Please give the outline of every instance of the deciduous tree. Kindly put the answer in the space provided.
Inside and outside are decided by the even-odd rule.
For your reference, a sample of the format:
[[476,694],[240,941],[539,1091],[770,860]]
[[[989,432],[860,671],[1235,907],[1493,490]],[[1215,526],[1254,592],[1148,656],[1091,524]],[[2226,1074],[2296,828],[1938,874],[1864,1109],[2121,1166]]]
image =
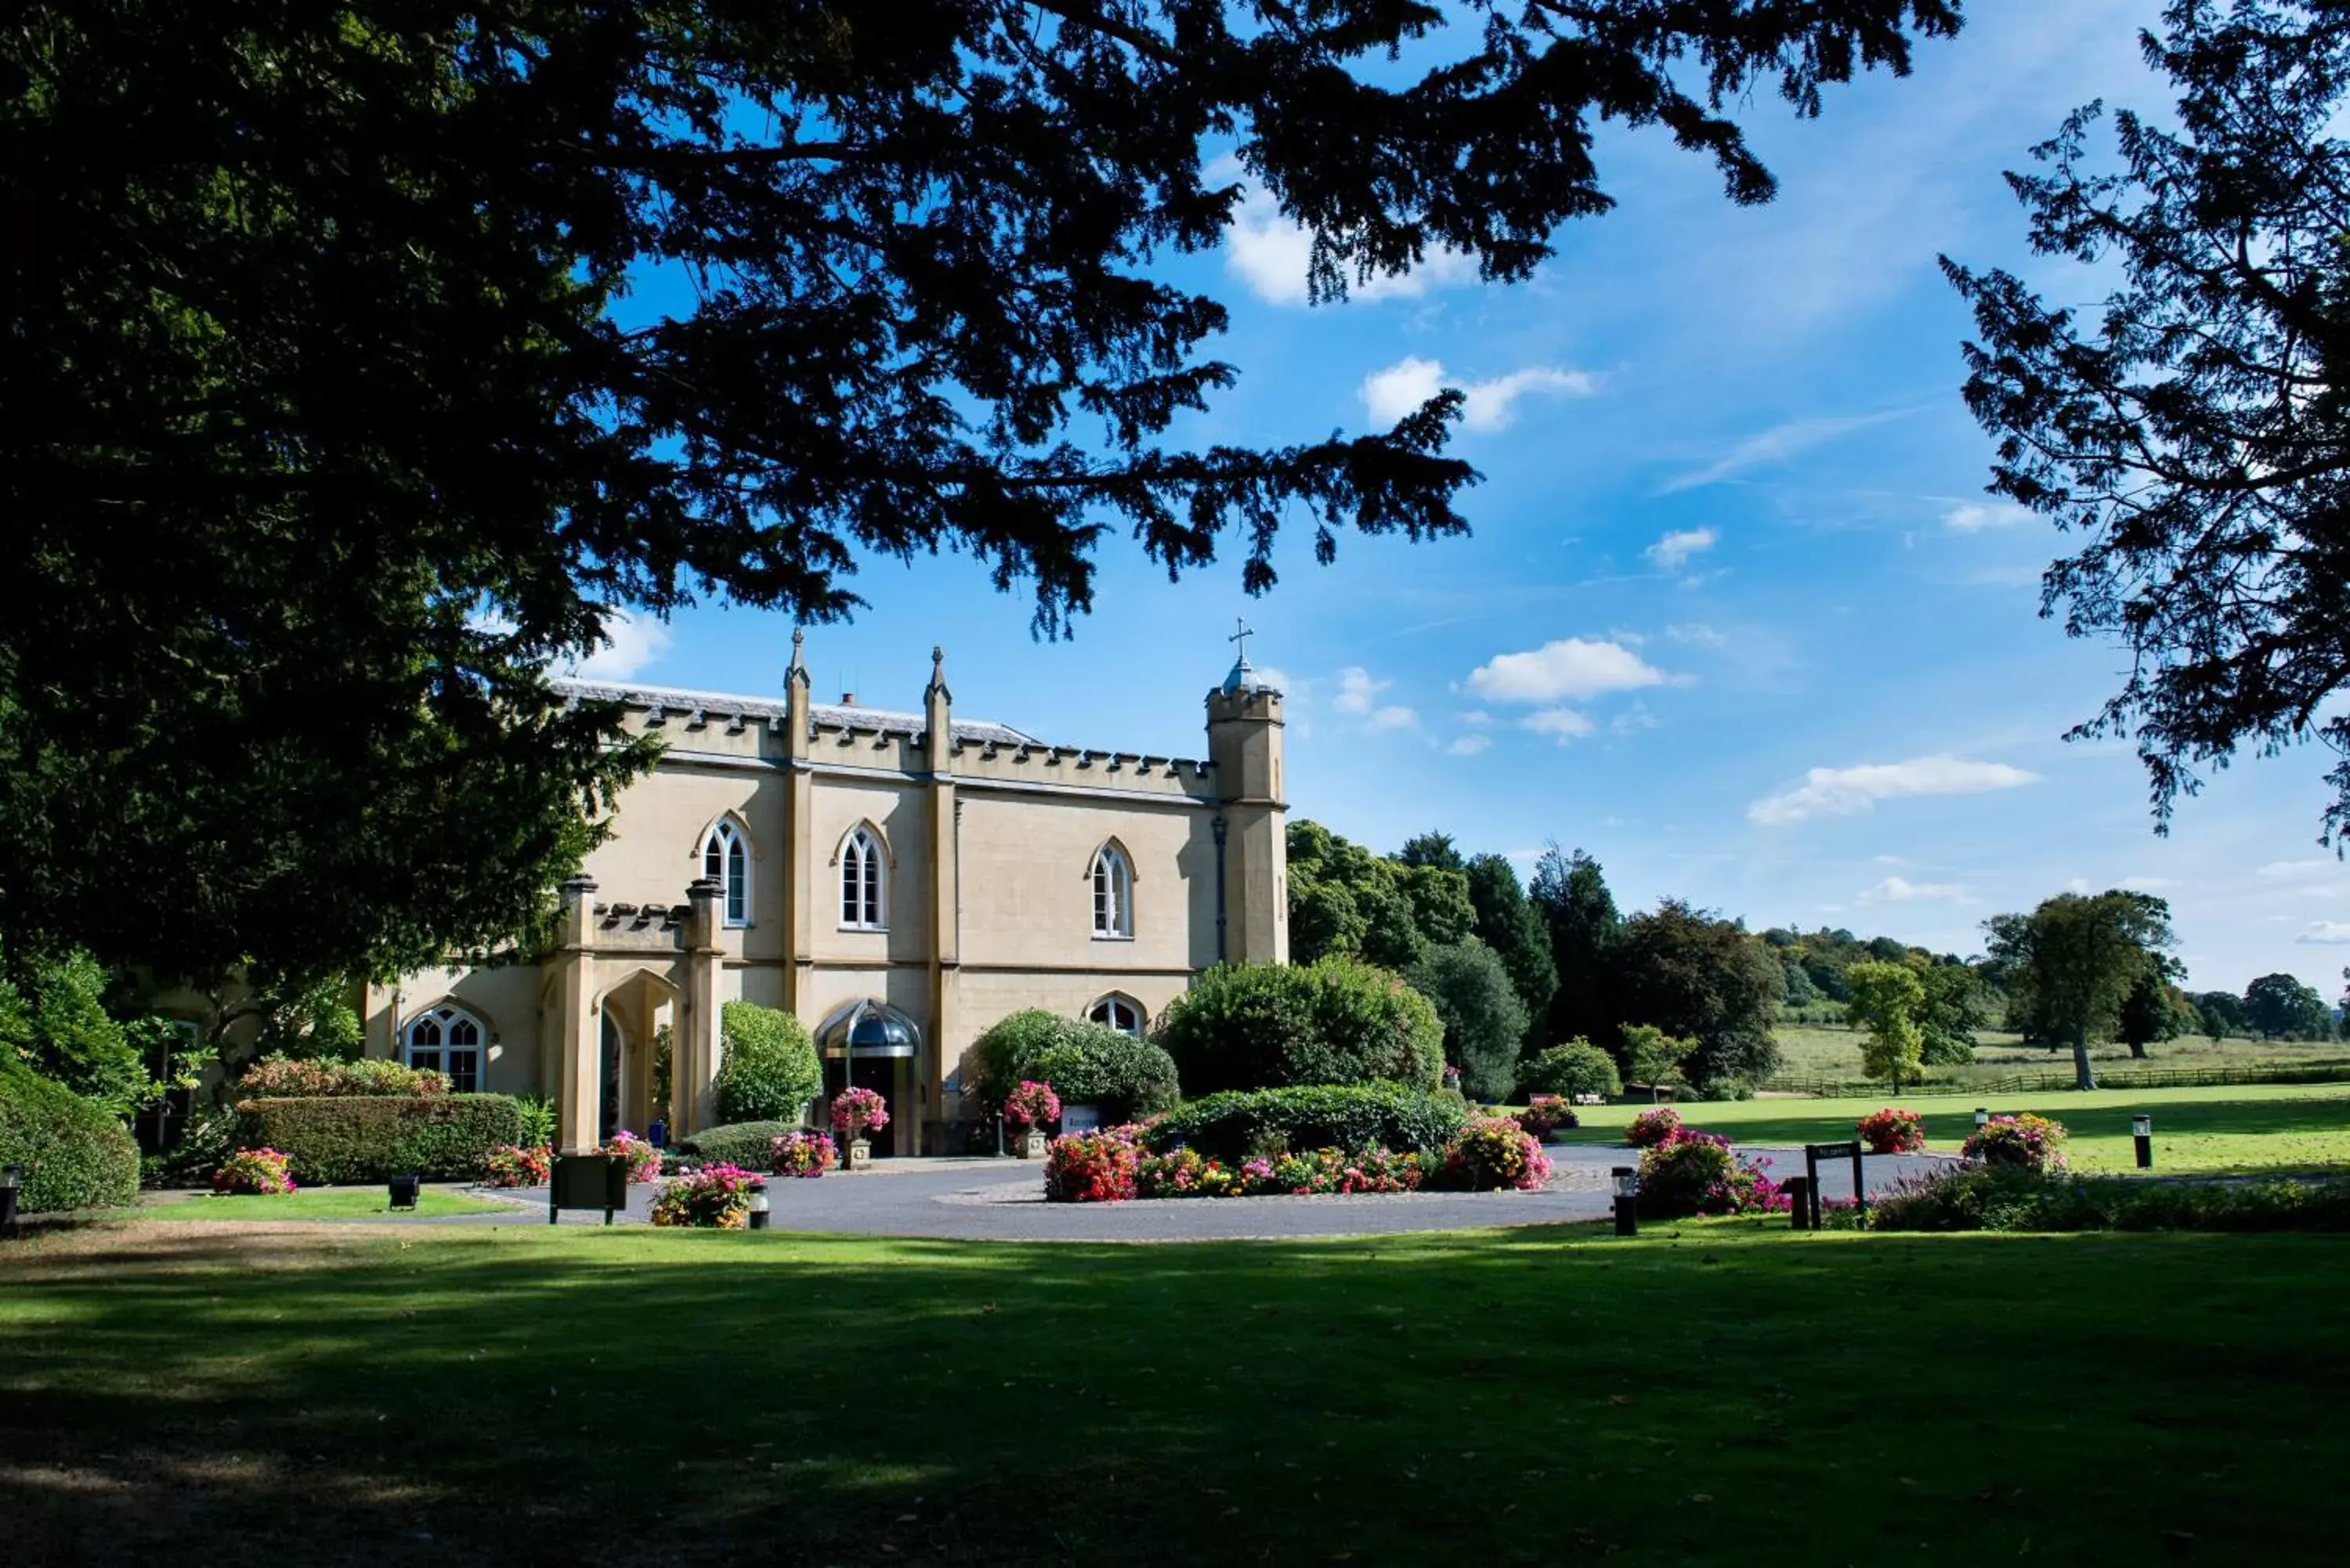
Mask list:
[[1545,1046],[1550,1005],[1557,988],[1557,974],[1551,950],[1549,928],[1541,909],[1528,899],[1510,860],[1502,855],[1483,854],[1468,861],[1465,873],[1479,936],[1500,955],[1528,1017],[1523,1054],[1531,1055]]
[[1908,964],[1871,961],[1848,967],[1846,977],[1853,993],[1847,1006],[1851,1023],[1867,1032],[1861,1051],[1866,1075],[1887,1079],[1897,1094],[1905,1075],[1915,1081],[1922,1066],[1923,1034],[1918,1020],[1926,1004],[1926,992],[1918,971]]
[[1551,1006],[1549,1029],[1551,1039],[1589,1038],[1604,1044],[1613,1044],[1619,1019],[1611,990],[1613,955],[1623,924],[1598,862],[1578,847],[1570,857],[1553,842],[1539,860],[1528,892],[1547,925],[1557,984]]
[[2096,1081],[2087,1048],[2090,1039],[2113,1037],[2122,1006],[2133,988],[2172,941],[2168,904],[2158,897],[2115,889],[2096,896],[2066,893],[2044,901],[2031,913],[1997,915],[1985,922],[1989,962],[2006,985],[2012,1002],[2053,1042],[2072,1047],[2079,1088],[2095,1089]]
[[1778,1067],[1779,1053],[1773,1034],[1781,987],[1778,966],[1762,944],[1737,924],[1677,899],[1665,899],[1655,909],[1630,917],[1611,950],[1613,999],[1623,1021],[1650,1023],[1697,1044],[1684,1068],[1697,1087],[1717,1094],[1759,1084]]
[[2259,977],[2247,986],[2244,1001],[2246,1022],[2251,1030],[2266,1039],[2331,1040],[2334,1032],[2332,1015],[2321,994],[2291,974],[2279,972]]
[[1472,470],[1444,449],[1463,397],[1447,389],[1389,429],[1260,446],[1167,439],[1237,375],[1205,348],[1229,321],[1219,301],[1167,281],[1168,259],[1218,244],[1251,187],[1311,234],[1309,287],[1322,300],[1449,252],[1498,282],[1533,275],[1560,224],[1612,205],[1594,158],[1602,125],[1660,132],[1715,165],[1734,202],[1773,191],[1737,119],[1767,88],[1804,116],[1858,71],[1907,71],[1913,41],[1957,31],[1956,0],[1478,5],[1451,37],[1444,8],[1373,0],[1271,7],[1214,0],[918,0],[886,5],[441,0],[234,6],[34,0],[0,18],[0,929],[204,980],[249,963],[268,982],[410,963],[525,936],[583,846],[579,823],[639,766],[608,709],[551,701],[544,667],[595,646],[622,613],[658,617],[706,594],[818,620],[848,613],[858,563],[957,550],[999,589],[1027,586],[1046,634],[1091,607],[1096,547],[1120,534],[1170,575],[1205,566],[1236,535],[1247,589],[1266,589],[1283,523],[1305,521],[1325,562],[1344,533],[1454,535]]
[[1407,982],[1430,1000],[1443,1025],[1445,1060],[1461,1068],[1463,1092],[1474,1099],[1494,1104],[1508,1099],[1516,1085],[1516,1067],[1528,1020],[1500,957],[1485,944],[1473,939],[1458,944],[1430,946],[1420,961],[1406,973]]

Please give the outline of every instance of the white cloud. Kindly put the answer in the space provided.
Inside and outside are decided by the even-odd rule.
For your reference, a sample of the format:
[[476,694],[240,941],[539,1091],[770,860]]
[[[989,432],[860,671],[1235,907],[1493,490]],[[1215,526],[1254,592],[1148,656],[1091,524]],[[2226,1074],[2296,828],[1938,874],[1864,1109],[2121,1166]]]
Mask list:
[[2319,883],[2302,886],[2294,889],[2295,896],[2309,898],[2331,899],[2341,896],[2342,888],[2338,884]]
[[2303,880],[2337,873],[2343,868],[2341,861],[2322,857],[2268,862],[2258,868],[2257,875],[2264,878],[2274,880]]
[[1391,680],[1374,680],[1366,670],[1360,667],[1348,667],[1339,672],[1337,694],[1331,699],[1331,706],[1340,712],[1360,714],[1369,712],[1376,697],[1394,684]]
[[1636,702],[1630,709],[1617,715],[1611,722],[1610,728],[1617,735],[1627,735],[1657,728],[1660,722],[1642,704]]
[[1302,693],[1293,693],[1293,682],[1285,671],[1276,667],[1253,667],[1255,679],[1261,683],[1286,695],[1302,695]]
[[1646,557],[1662,570],[1668,572],[1677,571],[1691,556],[1711,550],[1719,539],[1718,529],[1704,528],[1668,532],[1644,552]]
[[616,607],[606,612],[601,646],[572,666],[573,674],[589,680],[623,680],[634,678],[662,657],[670,645],[670,629],[656,619],[641,618]]
[[1589,718],[1573,709],[1555,708],[1534,712],[1521,721],[1522,727],[1534,732],[1555,736],[1558,744],[1564,746],[1575,739],[1593,733],[1595,726]]
[[1584,372],[1550,367],[1533,367],[1480,382],[1448,377],[1440,361],[1409,357],[1366,378],[1357,391],[1374,425],[1390,426],[1413,412],[1449,384],[1459,387],[1466,396],[1462,421],[1468,431],[1489,431],[1506,428],[1513,419],[1514,404],[1522,397],[1535,394],[1589,396],[1596,389],[1592,377]]
[[1459,715],[1461,722],[1471,726],[1481,727],[1490,726],[1493,722],[1492,715],[1482,710],[1464,711]]
[[1857,900],[1864,904],[1885,902],[1907,902],[1921,900],[1963,900],[1968,894],[1961,885],[1943,883],[1912,883],[1898,875],[1888,877],[1856,895]]
[[1718,649],[1727,646],[1728,639],[1725,635],[1711,626],[1700,623],[1685,623],[1667,626],[1666,636],[1673,641],[1700,647]]
[[1960,533],[1975,533],[1989,529],[2002,528],[2031,521],[2034,515],[2029,510],[2012,503],[1985,504],[1980,503],[1966,503],[1952,506],[1944,512],[1941,520],[1947,528]]
[[1872,857],[1875,864],[1889,867],[1903,867],[1910,864],[1907,857],[1890,854],[1879,854]]
[[1380,733],[1409,729],[1416,725],[1417,718],[1415,711],[1408,706],[1389,705],[1380,707],[1370,713],[1366,721],[1365,728],[1370,733]]
[[2320,920],[2312,923],[2307,929],[2296,936],[2295,942],[2303,945],[2350,945],[2350,922],[2333,920]]
[[1907,416],[1912,410],[1901,409],[1858,416],[1811,418],[1786,422],[1740,441],[1709,465],[1671,480],[1662,488],[1669,493],[1714,484],[1756,467],[1781,462],[1859,429]]
[[2116,885],[2120,888],[2151,893],[2158,893],[2164,889],[2178,887],[2179,883],[2178,878],[2158,876],[2134,876],[2124,877]]
[[1464,757],[1478,755],[1490,749],[1492,742],[1491,737],[1483,734],[1473,734],[1461,737],[1451,742],[1447,749],[1448,754]]
[[1617,642],[1571,638],[1550,642],[1539,649],[1500,655],[1471,673],[1470,685],[1480,695],[1495,701],[1534,703],[1581,700],[1613,692],[1663,685],[1669,677]]
[[[1251,187],[1239,206],[1224,241],[1226,269],[1266,304],[1301,307],[1310,304],[1308,277],[1313,243],[1309,232],[1282,213],[1276,202],[1265,192]],[[1433,288],[1458,286],[1477,280],[1474,260],[1458,252],[1435,251],[1410,272],[1399,276],[1377,275],[1363,283],[1349,275],[1347,299],[1361,302],[1422,296]],[[1210,170],[1211,178],[1228,179],[1237,171],[1233,164]]]
[[2036,783],[2038,775],[2010,765],[1936,755],[1898,763],[1809,770],[1802,784],[1752,803],[1747,814],[1750,821],[1765,826],[1780,826],[1820,816],[1848,815],[1868,812],[1878,800],[1912,797],[1966,795]]

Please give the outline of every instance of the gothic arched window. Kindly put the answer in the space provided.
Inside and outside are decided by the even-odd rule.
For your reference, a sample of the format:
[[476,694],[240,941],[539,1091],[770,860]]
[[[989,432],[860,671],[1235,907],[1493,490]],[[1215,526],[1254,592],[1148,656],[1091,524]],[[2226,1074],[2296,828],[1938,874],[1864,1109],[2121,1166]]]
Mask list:
[[452,1093],[475,1093],[480,1085],[484,1031],[476,1019],[453,1006],[442,1005],[418,1015],[409,1025],[402,1037],[407,1065],[421,1071],[434,1071],[446,1075]]
[[841,877],[841,925],[847,929],[876,930],[886,929],[885,850],[870,829],[860,825],[845,839],[840,857]]
[[703,876],[719,883],[723,892],[723,919],[728,927],[744,927],[750,923],[750,885],[747,842],[741,829],[729,820],[722,820],[712,828],[703,846]]
[[1087,1012],[1088,1021],[1106,1025],[1133,1037],[1141,1038],[1145,1022],[1141,1008],[1129,998],[1114,994],[1098,999]]
[[1124,852],[1115,845],[1106,845],[1096,853],[1091,870],[1093,909],[1093,934],[1097,940],[1128,939],[1133,935],[1132,870]]

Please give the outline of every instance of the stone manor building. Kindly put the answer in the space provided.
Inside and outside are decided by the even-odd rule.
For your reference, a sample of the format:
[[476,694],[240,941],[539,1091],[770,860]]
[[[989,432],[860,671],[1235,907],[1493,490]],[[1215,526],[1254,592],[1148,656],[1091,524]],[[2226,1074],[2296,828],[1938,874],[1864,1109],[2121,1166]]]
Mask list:
[[[562,1148],[577,1148],[660,1118],[681,1134],[713,1123],[721,1005],[736,998],[792,1012],[816,1034],[830,1094],[845,1075],[888,1096],[893,1125],[876,1137],[877,1152],[946,1152],[969,1045],[997,1019],[1036,1006],[1138,1033],[1213,962],[1287,960],[1282,698],[1241,660],[1206,701],[1206,753],[1201,759],[1048,742],[1003,724],[957,719],[938,649],[919,712],[813,701],[801,634],[795,633],[782,700],[574,680],[557,683],[570,696],[621,702],[629,730],[660,737],[661,758],[619,801],[613,832],[564,890],[560,939],[536,961],[416,973],[366,993],[367,1050],[450,1073],[457,1088],[554,1096]],[[653,1044],[664,1027],[671,1042],[671,1102],[654,1104]]]

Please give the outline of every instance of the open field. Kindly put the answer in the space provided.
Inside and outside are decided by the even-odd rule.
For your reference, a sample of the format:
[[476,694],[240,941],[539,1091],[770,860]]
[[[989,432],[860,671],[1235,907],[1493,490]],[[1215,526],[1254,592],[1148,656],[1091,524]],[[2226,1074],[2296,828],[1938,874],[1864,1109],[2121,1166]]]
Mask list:
[[384,1185],[364,1187],[305,1189],[289,1195],[214,1194],[203,1193],[151,1203],[140,1211],[150,1218],[171,1220],[275,1221],[376,1219],[428,1219],[459,1214],[503,1211],[510,1206],[442,1189],[425,1188],[414,1210],[391,1211]]
[[1023,1247],[594,1230],[255,1231],[134,1221],[45,1236],[0,1253],[0,1501],[17,1560],[254,1563],[675,1560],[841,1563],[1408,1562],[1846,1563],[1913,1554],[1961,1561],[2338,1563],[2350,1349],[2337,1330],[2350,1246],[2329,1237],[1798,1235],[1746,1220],[1690,1223],[1622,1242],[1587,1231],[1480,1232],[1390,1241],[1150,1248]]
[[[2066,1092],[2006,1098],[1989,1105],[1994,1112],[2033,1111],[2062,1121],[2072,1136],[2067,1151],[2076,1169],[2118,1172],[2135,1169],[2129,1124],[2134,1114],[2153,1116],[2157,1173],[2341,1169],[2350,1167],[2350,1086],[2334,1085]],[[1972,1128],[1973,1096],[1907,1093],[1874,1100],[1756,1099],[1742,1102],[1678,1104],[1684,1121],[1749,1142],[1791,1145],[1849,1139],[1857,1118],[1882,1105],[1898,1105],[1923,1114],[1930,1149],[1955,1153]],[[1619,1142],[1622,1128],[1647,1106],[1627,1103],[1582,1109],[1582,1127],[1558,1135],[1567,1142]]]
[[[2107,1043],[2092,1048],[2092,1059],[2102,1067],[2207,1069],[2338,1060],[2350,1055],[2350,1043],[2267,1041],[2230,1038],[2217,1043],[2199,1035],[2156,1043],[2143,1060],[2132,1059],[2126,1045]],[[1861,1034],[1840,1026],[1783,1024],[1774,1032],[1783,1057],[1782,1074],[1790,1077],[1859,1078]],[[1988,1081],[2022,1072],[2070,1069],[2070,1053],[2024,1044],[2019,1035],[1987,1030],[1978,1035],[1974,1064],[1962,1066],[1936,1066],[1931,1071],[1964,1081]]]

